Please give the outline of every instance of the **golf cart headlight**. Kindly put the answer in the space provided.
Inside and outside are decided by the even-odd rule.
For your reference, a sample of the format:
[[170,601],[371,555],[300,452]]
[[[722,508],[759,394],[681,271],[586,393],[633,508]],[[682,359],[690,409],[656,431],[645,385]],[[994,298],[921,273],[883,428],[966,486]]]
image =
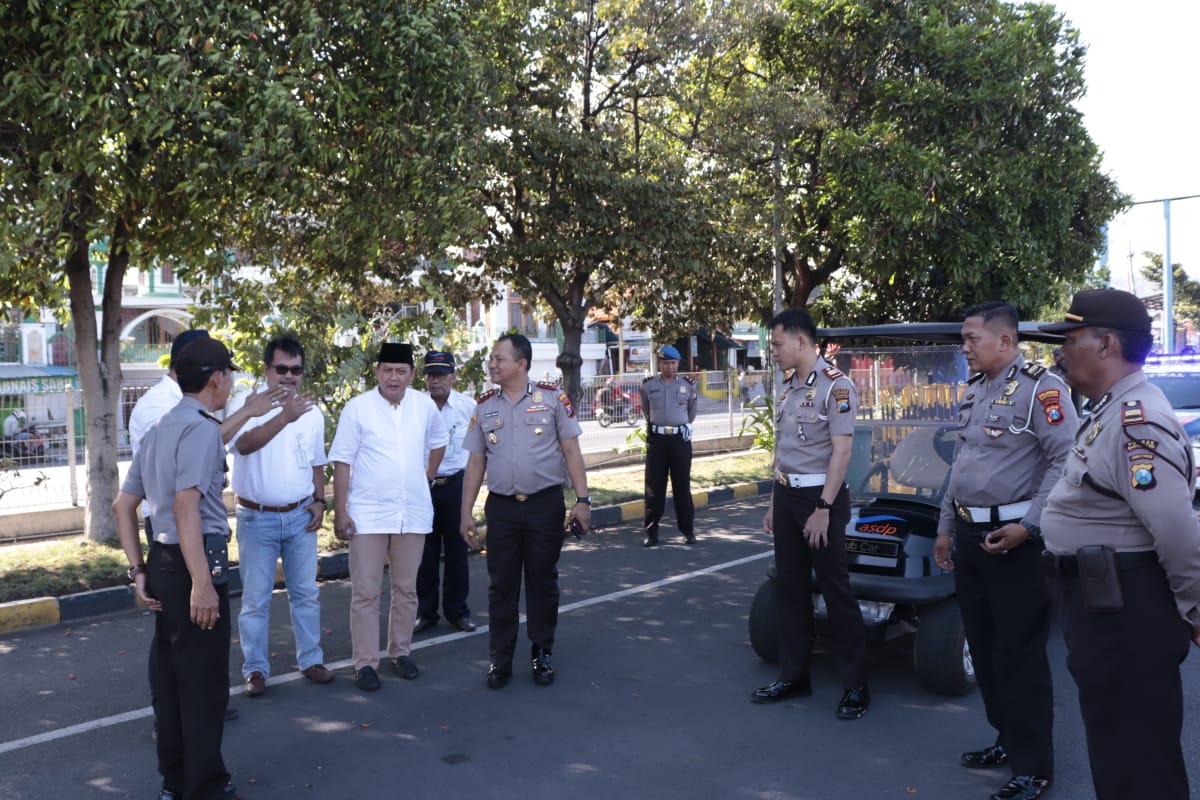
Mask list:
[[[895,607],[895,603],[859,600],[858,603],[865,625],[875,625],[883,623],[889,620]],[[827,609],[823,595],[819,595],[815,598],[814,609],[814,615],[820,618],[828,618]]]

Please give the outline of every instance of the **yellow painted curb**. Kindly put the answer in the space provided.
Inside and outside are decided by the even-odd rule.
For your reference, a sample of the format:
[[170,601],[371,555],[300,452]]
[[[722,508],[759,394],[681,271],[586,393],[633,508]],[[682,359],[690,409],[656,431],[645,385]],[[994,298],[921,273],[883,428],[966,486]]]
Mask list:
[[694,507],[704,507],[708,505],[709,492],[706,490],[691,493]]
[[641,520],[645,515],[645,506],[644,501],[630,501],[620,505],[622,521]]
[[731,487],[733,491],[733,495],[735,499],[743,499],[758,496],[758,487],[757,483],[740,483]]
[[0,633],[5,633],[29,627],[57,624],[60,620],[60,612],[57,599],[52,597],[44,597],[30,600],[23,600],[0,604]]

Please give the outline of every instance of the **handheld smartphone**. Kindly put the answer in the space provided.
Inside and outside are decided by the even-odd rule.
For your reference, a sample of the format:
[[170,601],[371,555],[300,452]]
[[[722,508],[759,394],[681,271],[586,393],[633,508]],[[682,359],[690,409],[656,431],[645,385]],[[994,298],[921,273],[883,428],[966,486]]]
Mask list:
[[581,539],[584,532],[582,527],[578,520],[574,518],[570,518],[569,528],[570,532],[574,535],[577,540]]

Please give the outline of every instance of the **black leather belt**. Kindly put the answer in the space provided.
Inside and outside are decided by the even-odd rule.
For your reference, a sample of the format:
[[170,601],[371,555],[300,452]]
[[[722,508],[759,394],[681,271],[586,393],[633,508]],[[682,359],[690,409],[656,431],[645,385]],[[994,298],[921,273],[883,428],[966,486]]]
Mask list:
[[452,482],[461,478],[464,473],[464,469],[450,475],[435,477],[431,482],[431,488],[441,488]]
[[[1159,564],[1157,553],[1153,549],[1143,551],[1120,551],[1115,553],[1118,571],[1127,571]],[[1060,575],[1069,578],[1079,577],[1079,571],[1077,557],[1073,555],[1056,555],[1045,552],[1044,557],[1048,560],[1052,574]]]
[[530,494],[519,494],[509,495],[494,493],[489,491],[489,497],[495,497],[507,500],[513,500],[519,502],[524,502],[548,495],[553,492],[559,492],[561,495],[562,489],[561,485],[554,485]]
[[308,498],[295,502],[291,504],[283,506],[270,506],[262,505],[241,497],[237,497],[237,504],[248,509],[261,512],[280,513],[286,513],[296,509],[306,502],[313,502]]

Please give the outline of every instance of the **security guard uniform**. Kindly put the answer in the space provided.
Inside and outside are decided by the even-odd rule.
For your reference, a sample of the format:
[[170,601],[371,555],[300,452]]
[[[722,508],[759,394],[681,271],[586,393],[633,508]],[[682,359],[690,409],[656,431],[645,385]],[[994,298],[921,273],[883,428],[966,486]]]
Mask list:
[[850,517],[849,492],[843,483],[830,509],[826,545],[810,549],[803,532],[805,522],[817,507],[825,482],[825,473],[832,455],[832,435],[853,435],[858,401],[853,383],[838,370],[821,361],[809,375],[793,374],[786,382],[777,404],[776,421],[775,480],[773,504],[774,546],[779,602],[781,680],[804,687],[810,684],[810,657],[813,641],[812,573],[814,569],[832,626],[834,648],[844,689],[851,690],[866,685],[865,630],[859,606],[851,591],[845,549],[845,529]]
[[666,381],[660,374],[644,380],[640,389],[642,406],[647,422],[647,449],[644,484],[645,498],[644,526],[647,545],[657,544],[659,524],[664,512],[667,480],[669,473],[678,529],[689,543],[694,542],[694,505],[690,488],[690,475],[692,458],[691,425],[696,417],[698,394],[692,378],[677,375],[672,381]]
[[[1054,590],[1061,601],[1070,670],[1078,686],[1080,706],[1087,736],[1092,775],[1098,800],[1186,800],[1191,794],[1182,750],[1183,696],[1179,666],[1187,656],[1194,626],[1200,624],[1200,524],[1192,507],[1194,466],[1190,441],[1161,391],[1139,369],[1115,383],[1079,428],[1061,480],[1050,495],[1042,519]],[[1077,554],[1080,547],[1103,544],[1115,550],[1115,565],[1123,607],[1090,611],[1085,603],[1085,584],[1099,578]]]
[[213,629],[205,630],[190,621],[192,580],[179,544],[174,507],[177,489],[194,487],[200,490],[201,533],[222,543],[230,534],[222,493],[226,482],[226,459],[218,422],[196,398],[187,395],[146,435],[121,489],[128,494],[146,497],[154,523],[153,540],[147,557],[146,592],[161,602],[163,608],[155,617],[159,772],[163,775],[163,788],[181,798],[222,798],[229,779],[221,754],[225,710],[229,696],[228,669],[231,636],[227,578],[220,566],[224,553],[214,553],[213,581],[219,600],[219,616]]
[[[955,585],[963,623],[988,721],[997,731],[996,745],[1003,748],[1014,775],[1053,778],[1053,682],[1046,650],[1050,618],[1049,595],[1041,560],[1042,544],[1038,527],[1046,497],[1060,475],[1078,419],[1065,384],[1059,377],[1019,356],[993,381],[982,372],[970,379],[959,410],[956,450],[938,526],[939,534],[954,535]],[[1032,534],[1021,545],[994,555],[981,547],[985,535],[1010,522],[1022,523]]]
[[489,577],[489,650],[492,665],[511,665],[517,640],[521,578],[525,577],[527,632],[532,644],[546,654],[552,652],[558,615],[559,595],[557,566],[565,536],[563,486],[568,476],[559,441],[579,437],[582,432],[569,396],[554,383],[533,383],[514,404],[498,389],[478,396],[476,410],[463,444],[467,452],[485,455],[488,492],[485,507],[487,526],[487,562]]

